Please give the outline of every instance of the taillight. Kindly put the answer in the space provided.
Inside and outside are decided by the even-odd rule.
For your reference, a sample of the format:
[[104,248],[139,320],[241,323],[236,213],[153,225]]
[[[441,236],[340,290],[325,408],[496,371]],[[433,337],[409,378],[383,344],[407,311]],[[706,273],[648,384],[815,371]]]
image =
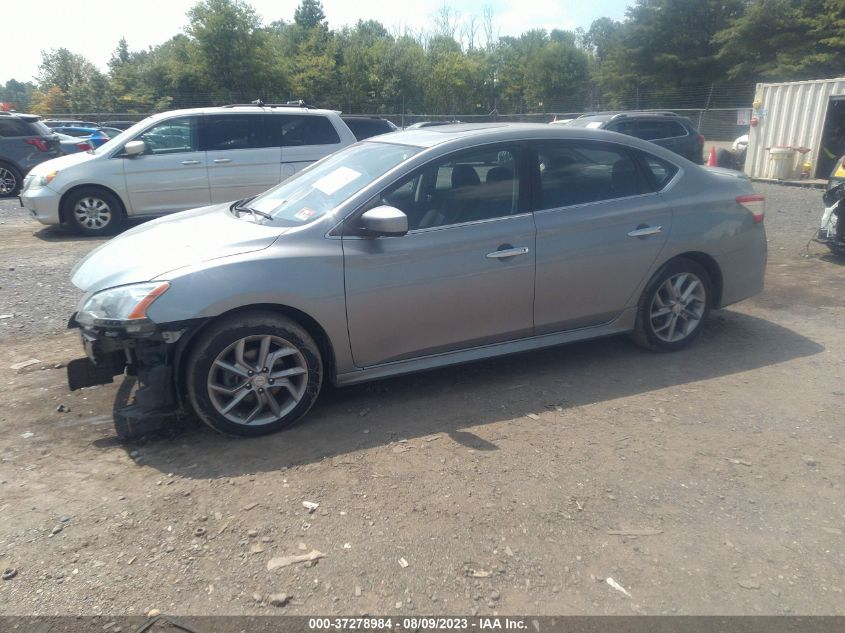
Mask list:
[[752,214],[754,223],[759,223],[763,222],[765,214],[765,197],[760,194],[752,194],[748,195],[736,196],[736,202],[740,204]]
[[80,142],[75,144],[76,147],[81,151],[89,151],[93,148],[92,147],[89,143],[85,142]]
[[702,145],[703,146],[705,142],[705,136],[701,134],[700,133],[699,138],[700,142]]
[[45,152],[49,151],[49,146],[47,141],[41,138],[33,138],[29,139],[25,139],[26,143],[34,146],[38,151]]

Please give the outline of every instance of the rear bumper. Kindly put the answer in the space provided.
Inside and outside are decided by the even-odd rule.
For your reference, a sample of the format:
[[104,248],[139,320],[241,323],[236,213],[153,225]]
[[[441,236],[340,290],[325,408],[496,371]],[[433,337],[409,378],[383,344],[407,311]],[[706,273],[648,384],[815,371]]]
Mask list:
[[42,187],[38,189],[31,189],[27,188],[22,190],[19,197],[22,205],[27,208],[34,219],[46,225],[55,225],[61,223],[59,208],[61,195],[48,187]]

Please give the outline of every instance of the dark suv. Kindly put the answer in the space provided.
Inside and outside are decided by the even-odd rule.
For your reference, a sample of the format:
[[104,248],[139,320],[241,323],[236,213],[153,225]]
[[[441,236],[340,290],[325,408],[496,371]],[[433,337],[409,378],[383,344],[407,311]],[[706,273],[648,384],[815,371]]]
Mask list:
[[0,198],[15,196],[20,189],[24,177],[33,166],[62,154],[59,137],[40,121],[38,116],[0,111]]
[[381,117],[358,115],[342,115],[341,118],[344,121],[358,141],[375,136],[395,131],[399,128],[390,121]]
[[703,164],[704,137],[696,129],[688,118],[680,116],[672,112],[609,112],[583,115],[569,123],[570,126],[606,129],[646,140],[666,148],[698,164]]

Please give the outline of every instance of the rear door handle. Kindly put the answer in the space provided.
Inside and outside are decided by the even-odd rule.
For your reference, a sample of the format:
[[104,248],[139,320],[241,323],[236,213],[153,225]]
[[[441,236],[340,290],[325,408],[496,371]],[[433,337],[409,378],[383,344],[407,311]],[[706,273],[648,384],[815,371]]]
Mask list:
[[195,165],[200,164],[200,160],[185,160],[180,163],[183,165]]
[[641,225],[638,228],[627,233],[628,237],[646,237],[662,232],[662,226],[645,226]]
[[508,258],[529,253],[529,247],[514,247],[492,252],[487,254],[486,257],[492,259],[501,259]]
[[219,159],[214,159],[213,162],[217,164],[227,163],[231,162],[231,159],[225,158],[217,158]]

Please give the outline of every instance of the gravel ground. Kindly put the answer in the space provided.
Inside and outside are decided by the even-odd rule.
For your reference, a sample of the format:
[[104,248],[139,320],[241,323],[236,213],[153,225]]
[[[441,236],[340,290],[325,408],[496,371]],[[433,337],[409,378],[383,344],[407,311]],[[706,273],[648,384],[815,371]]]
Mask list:
[[[232,440],[192,427],[141,443],[118,444],[111,426],[111,407],[126,399],[127,383],[68,393],[60,365],[80,355],[77,337],[63,328],[78,296],[67,280],[71,264],[98,243],[34,225],[12,201],[0,202],[0,234],[5,266],[0,283],[0,324],[0,569],[16,568],[16,577],[0,582],[0,614],[143,614],[153,608],[176,614],[834,614],[845,615],[845,464],[842,427],[845,291],[842,264],[814,244],[806,258],[802,252],[821,214],[820,191],[758,184],[768,201],[770,256],[765,293],[714,315],[698,343],[672,356],[645,353],[619,337],[325,392],[304,425],[261,440]],[[272,569],[271,560],[305,554],[322,558]],[[10,366],[30,357],[40,362],[19,371]],[[302,502],[320,504],[312,514]]]

